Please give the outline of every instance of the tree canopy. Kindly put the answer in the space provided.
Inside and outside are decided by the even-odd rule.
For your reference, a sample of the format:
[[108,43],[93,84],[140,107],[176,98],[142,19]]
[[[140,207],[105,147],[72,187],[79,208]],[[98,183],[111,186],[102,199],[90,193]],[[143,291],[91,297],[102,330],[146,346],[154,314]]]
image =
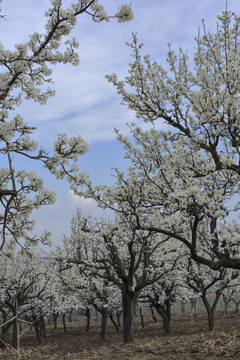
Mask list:
[[[216,270],[225,267],[240,269],[239,246],[239,225],[236,219],[240,208],[235,195],[239,193],[240,146],[239,99],[239,52],[240,48],[239,35],[240,17],[226,9],[218,19],[217,31],[214,35],[208,32],[203,21],[203,34],[199,33],[196,39],[197,48],[192,62],[181,48],[178,57],[170,46],[167,58],[169,69],[165,69],[155,61],[151,62],[150,55],[142,56],[142,44],[138,43],[137,35],[133,33],[133,40],[130,46],[134,60],[130,65],[129,74],[124,80],[118,80],[116,74],[106,76],[113,83],[122,98],[122,102],[135,112],[137,118],[142,119],[150,125],[150,130],[144,131],[137,123],[129,125],[130,131],[130,138],[122,136],[117,130],[118,140],[122,143],[132,164],[126,175],[116,169],[116,184],[112,187],[102,186],[94,188],[88,181],[86,196],[92,197],[103,207],[109,207],[130,217],[137,229],[156,231],[173,239],[177,239],[186,245],[193,259]],[[167,123],[170,130],[161,130],[163,123]]]
[[49,238],[49,233],[45,232],[39,239],[30,233],[33,229],[34,222],[30,217],[33,210],[43,205],[53,204],[55,196],[53,191],[45,189],[43,180],[37,173],[19,168],[18,163],[19,157],[39,161],[53,174],[60,179],[66,178],[69,182],[80,182],[84,175],[79,170],[76,164],[78,157],[88,151],[88,146],[80,135],[68,138],[66,134],[60,134],[54,144],[52,152],[47,151],[43,146],[39,145],[31,138],[31,134],[37,130],[34,126],[25,122],[21,115],[14,112],[24,99],[31,99],[44,105],[50,97],[54,95],[54,90],[48,86],[52,81],[52,66],[60,63],[78,66],[79,60],[77,51],[78,43],[75,38],[70,38],[71,32],[76,24],[77,17],[86,13],[94,22],[107,21],[114,16],[120,22],[131,20],[132,16],[132,11],[130,6],[123,4],[115,15],[108,17],[103,6],[96,0],[77,0],[65,9],[63,0],[50,0],[51,5],[46,14],[45,34],[34,32],[26,43],[15,44],[15,51],[5,49],[3,42],[0,45],[0,151],[2,162],[5,166],[0,169],[0,201],[1,205],[0,216],[0,247],[2,251],[7,243],[9,250],[16,242],[27,248],[38,240],[47,243]]

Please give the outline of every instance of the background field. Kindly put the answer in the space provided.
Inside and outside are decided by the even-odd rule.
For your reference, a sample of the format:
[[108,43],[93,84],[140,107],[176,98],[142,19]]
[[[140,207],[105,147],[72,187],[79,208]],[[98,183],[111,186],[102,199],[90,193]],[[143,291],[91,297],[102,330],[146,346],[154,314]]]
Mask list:
[[[172,331],[170,335],[163,334],[161,318],[155,325],[150,317],[145,318],[144,328],[141,327],[139,319],[137,317],[136,328],[136,336],[135,341],[131,344],[123,345],[122,340],[122,330],[118,334],[109,321],[108,326],[107,338],[104,343],[100,342],[100,321],[94,320],[89,333],[85,333],[85,324],[83,318],[81,322],[67,323],[68,332],[64,333],[60,323],[58,329],[54,331],[53,326],[47,326],[47,339],[42,341],[42,345],[38,345],[34,331],[29,331],[27,335],[21,339],[21,359],[48,360],[58,359],[81,360],[93,359],[94,360],[135,360],[139,359],[148,360],[204,360],[223,359],[238,360],[240,356],[240,316],[232,313],[226,316],[217,314],[216,319],[216,327],[213,333],[207,332],[207,319],[202,314],[190,319],[186,316],[183,318],[179,316],[173,316],[172,325]],[[0,359],[14,359],[18,357],[5,350],[0,353]]]

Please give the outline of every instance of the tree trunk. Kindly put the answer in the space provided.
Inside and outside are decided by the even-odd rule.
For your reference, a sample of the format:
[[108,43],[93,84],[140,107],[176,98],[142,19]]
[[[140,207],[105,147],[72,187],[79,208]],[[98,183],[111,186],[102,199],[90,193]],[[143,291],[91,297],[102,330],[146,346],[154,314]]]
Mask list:
[[1,335],[0,339],[3,341],[0,341],[0,348],[4,348],[5,346],[5,344],[7,340],[8,334],[8,330],[10,326],[6,327],[8,326],[5,326],[1,328],[2,332],[1,331]]
[[166,316],[164,316],[163,319],[163,328],[165,332],[165,333],[169,334],[171,331],[170,321],[168,317]]
[[150,304],[151,315],[154,322],[155,323],[157,323],[157,318],[154,313],[154,310],[152,304]]
[[58,329],[57,328],[57,323],[58,315],[60,314],[57,313],[53,315],[54,326],[54,330]]
[[110,319],[112,322],[117,332],[119,332],[118,319],[117,322],[115,320],[112,313],[110,311],[109,315]]
[[196,299],[191,299],[191,312],[190,317],[192,317],[192,314],[194,318],[197,318],[196,302]]
[[142,309],[140,306],[139,313],[140,311],[141,325],[143,329],[144,327],[144,318],[142,310]]
[[41,344],[41,338],[38,325],[37,322],[34,324],[34,326],[37,338],[39,344]]
[[133,341],[134,339],[134,320],[135,304],[136,296],[134,293],[130,293],[127,289],[124,289],[122,293],[122,298],[123,318],[123,339],[124,343],[128,343]]
[[239,310],[239,306],[240,302],[234,302],[235,304],[235,314],[238,314]]
[[229,303],[226,299],[227,298],[223,295],[225,294],[222,295],[224,306],[224,314],[225,316],[228,315],[228,311]]
[[159,315],[162,317],[163,321],[163,329],[166,333],[170,333],[171,331],[170,323],[171,317],[171,315],[170,317],[167,311],[164,307],[159,304],[157,304],[156,307],[156,309]]
[[66,322],[66,313],[65,313],[63,314],[62,315],[62,319],[63,323],[64,333],[68,332],[67,331]]
[[106,339],[106,334],[107,324],[108,310],[107,308],[103,306],[101,316],[102,314],[101,327],[101,338],[100,336],[101,341],[105,341]]
[[42,318],[42,322],[43,336],[46,341],[46,322],[44,318]]
[[86,332],[89,332],[90,328],[90,317],[91,313],[90,315],[90,310],[88,307],[86,310],[87,321]]
[[[5,346],[4,342],[5,344],[6,343],[9,331],[9,329],[12,325],[12,323],[9,323],[5,325],[6,326],[1,327],[1,336],[0,338],[4,341],[2,342],[1,340],[0,343],[0,348],[4,348]],[[7,320],[7,313],[3,312],[2,313],[2,323],[5,323]]]
[[185,315],[185,304],[182,300],[181,305],[181,317],[184,317]]
[[120,328],[121,324],[121,319],[122,311],[118,311],[116,312],[117,320],[118,328]]
[[18,342],[18,338],[16,337],[18,337],[17,324],[17,319],[14,319],[13,322],[12,337],[12,344],[13,348],[17,349]]
[[209,331],[213,331],[214,329],[214,311],[211,307],[205,295],[202,295],[201,297],[206,308],[208,317],[208,323]]

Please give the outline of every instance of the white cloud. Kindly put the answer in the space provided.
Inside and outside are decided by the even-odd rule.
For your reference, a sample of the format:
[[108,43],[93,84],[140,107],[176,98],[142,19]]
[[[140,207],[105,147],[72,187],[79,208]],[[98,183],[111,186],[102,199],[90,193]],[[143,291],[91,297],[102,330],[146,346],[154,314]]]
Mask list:
[[71,202],[79,207],[97,207],[97,204],[93,199],[89,198],[85,198],[82,196],[77,196],[71,189],[68,193],[70,201]]

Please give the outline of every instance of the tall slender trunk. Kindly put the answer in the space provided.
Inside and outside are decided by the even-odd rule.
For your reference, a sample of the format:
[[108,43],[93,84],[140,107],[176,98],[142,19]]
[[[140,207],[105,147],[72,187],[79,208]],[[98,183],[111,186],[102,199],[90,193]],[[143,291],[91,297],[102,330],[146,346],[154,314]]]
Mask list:
[[91,316],[90,310],[88,307],[86,310],[87,321],[86,332],[89,332],[90,328],[90,314]]

